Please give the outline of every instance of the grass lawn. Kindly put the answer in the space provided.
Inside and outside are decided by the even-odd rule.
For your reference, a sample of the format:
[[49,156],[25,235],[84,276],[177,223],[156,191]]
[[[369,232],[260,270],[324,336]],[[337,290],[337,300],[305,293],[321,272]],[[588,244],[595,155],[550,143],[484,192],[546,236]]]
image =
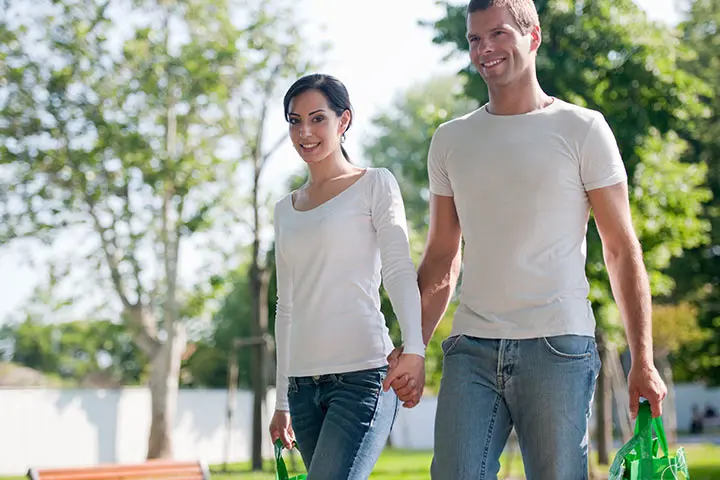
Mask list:
[[[424,480],[430,480],[429,469],[431,458],[431,452],[387,449],[381,457],[370,478],[374,480],[397,480],[401,479]],[[704,445],[689,445],[685,447],[687,460],[690,467],[690,480],[720,480],[720,446],[706,444]],[[247,473],[247,465],[237,464],[232,465],[229,473],[223,473],[219,471],[219,466],[212,469],[212,480],[275,480],[272,464],[268,462],[267,473]],[[511,457],[504,455],[501,464],[501,474],[499,478],[507,478],[509,467],[512,480],[524,479],[519,453]],[[608,478],[601,475],[607,472],[607,467],[597,467],[596,471],[600,474],[600,478]],[[298,454],[297,463],[301,466],[301,461]],[[289,467],[291,462],[285,460]]]
[[[397,480],[401,479],[424,480],[429,480],[429,467],[431,459],[431,453],[426,451],[412,451],[387,449],[381,457],[370,478],[374,480]],[[689,445],[685,448],[690,470],[690,480],[720,480],[720,446],[705,444],[703,445]],[[249,464],[234,464],[230,465],[227,472],[221,472],[221,465],[211,467],[213,480],[274,480],[275,476],[272,462],[267,461],[265,472],[248,472]],[[507,478],[509,467],[512,480],[523,480],[521,461],[518,454],[511,457],[504,455],[502,461],[502,466],[500,478]],[[0,477],[0,480],[20,480],[25,477]],[[608,468],[597,468],[598,473],[606,473]],[[302,467],[302,463],[298,454],[296,463]],[[288,468],[291,463],[287,460]],[[599,478],[606,478],[601,475]]]

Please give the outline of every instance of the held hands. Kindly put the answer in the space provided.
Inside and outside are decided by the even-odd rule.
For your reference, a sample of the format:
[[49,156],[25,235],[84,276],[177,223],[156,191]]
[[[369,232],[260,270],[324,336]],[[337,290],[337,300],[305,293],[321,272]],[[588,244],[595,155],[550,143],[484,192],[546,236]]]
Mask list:
[[656,369],[652,363],[642,362],[637,363],[633,362],[628,377],[628,381],[630,408],[632,418],[637,418],[640,397],[644,397],[649,401],[652,413],[652,417],[660,417],[662,414],[662,403],[667,393],[667,388]]
[[383,383],[383,390],[387,391],[392,387],[405,408],[411,408],[417,405],[420,401],[423,392],[425,381],[425,362],[422,356],[414,354],[403,354],[403,347],[396,347],[388,357],[389,367],[388,375]]
[[279,438],[280,438],[285,448],[289,450],[293,448],[293,443],[295,440],[295,435],[291,423],[290,415],[288,411],[284,411],[276,410],[273,416],[269,427],[271,438],[273,443]]

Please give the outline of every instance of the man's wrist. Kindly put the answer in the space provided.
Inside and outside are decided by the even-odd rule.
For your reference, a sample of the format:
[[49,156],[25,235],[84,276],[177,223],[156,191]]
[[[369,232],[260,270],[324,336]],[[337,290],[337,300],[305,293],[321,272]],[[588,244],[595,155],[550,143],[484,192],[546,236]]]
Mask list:
[[654,367],[654,360],[652,350],[646,351],[634,352],[631,351],[631,366],[644,367]]

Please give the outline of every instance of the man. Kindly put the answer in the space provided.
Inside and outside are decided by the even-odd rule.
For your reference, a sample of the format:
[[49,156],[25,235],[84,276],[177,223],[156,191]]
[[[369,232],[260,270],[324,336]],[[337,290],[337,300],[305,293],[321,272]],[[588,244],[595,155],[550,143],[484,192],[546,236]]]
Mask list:
[[[478,110],[440,126],[434,134],[429,152],[430,222],[426,248],[418,274],[423,306],[423,332],[426,345],[445,311],[459,275],[461,235],[465,242],[462,290],[450,337],[443,342],[444,366],[435,421],[435,450],[431,470],[434,480],[495,479],[500,467],[499,458],[513,425],[516,429],[528,480],[576,480],[588,477],[588,418],[600,363],[594,339],[595,322],[588,296],[589,287],[585,273],[586,233],[590,207],[594,211],[614,295],[622,315],[633,360],[628,383],[632,413],[637,411],[640,395],[650,401],[654,417],[660,415],[666,388],[653,365],[651,330],[651,298],[640,246],[632,226],[628,197],[627,177],[614,136],[602,115],[546,95],[537,81],[535,62],[542,35],[533,0],[472,0],[467,9],[467,34],[472,62],[489,87],[489,102]],[[387,381],[410,406],[418,401],[418,388],[391,374]]]

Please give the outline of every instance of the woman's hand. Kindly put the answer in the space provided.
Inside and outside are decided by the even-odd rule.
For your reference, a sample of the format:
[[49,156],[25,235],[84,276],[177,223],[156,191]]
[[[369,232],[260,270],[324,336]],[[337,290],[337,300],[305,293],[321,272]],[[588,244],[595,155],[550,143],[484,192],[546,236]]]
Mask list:
[[276,410],[273,416],[269,428],[271,437],[273,444],[279,437],[286,449],[292,449],[295,438],[294,432],[292,428],[290,415],[288,411]]
[[414,354],[396,354],[402,351],[397,349],[389,356],[389,369],[388,374],[383,384],[384,391],[388,391],[392,387],[402,402],[404,407],[411,408],[417,405],[420,401],[424,389],[425,379],[425,362],[422,356]]

